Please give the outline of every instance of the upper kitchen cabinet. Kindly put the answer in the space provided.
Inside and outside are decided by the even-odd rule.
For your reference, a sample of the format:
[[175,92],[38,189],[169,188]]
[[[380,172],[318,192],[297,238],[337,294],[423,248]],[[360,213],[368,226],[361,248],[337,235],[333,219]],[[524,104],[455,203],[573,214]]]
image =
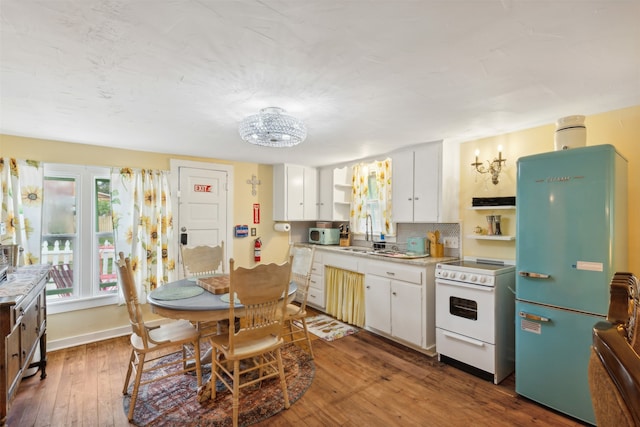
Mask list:
[[317,171],[315,168],[285,164],[279,164],[273,166],[273,182],[274,220],[278,221],[317,220],[318,215],[317,186]]
[[351,176],[351,167],[346,166],[341,168],[331,167],[324,167],[319,170],[319,214],[318,219],[322,220],[337,221],[348,221],[350,211],[352,187]]
[[426,222],[438,222],[440,218],[440,213],[442,202],[442,141],[416,146],[409,150],[392,153],[392,164],[393,172],[392,181],[393,209],[392,216],[395,223]]

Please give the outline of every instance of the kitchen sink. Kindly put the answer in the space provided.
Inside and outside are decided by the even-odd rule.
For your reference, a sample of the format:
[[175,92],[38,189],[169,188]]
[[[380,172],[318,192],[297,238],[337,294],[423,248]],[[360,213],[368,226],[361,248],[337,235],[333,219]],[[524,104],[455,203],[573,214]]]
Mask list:
[[387,257],[399,259],[411,259],[424,258],[430,256],[403,252],[397,250],[389,249],[379,249],[373,250],[369,248],[359,247],[340,247],[340,251],[341,250],[348,252],[367,254]]
[[372,252],[371,249],[362,247],[340,247],[340,249],[346,251],[350,252],[363,253],[370,253]]

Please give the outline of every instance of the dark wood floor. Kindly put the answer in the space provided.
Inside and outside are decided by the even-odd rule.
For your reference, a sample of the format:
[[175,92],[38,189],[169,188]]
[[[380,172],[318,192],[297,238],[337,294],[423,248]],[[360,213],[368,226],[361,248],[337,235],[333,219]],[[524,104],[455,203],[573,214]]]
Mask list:
[[[314,340],[316,375],[310,389],[289,409],[258,425],[267,426],[562,426],[576,426],[580,424],[517,395],[514,390],[514,380],[511,376],[497,386],[422,354],[403,347],[364,331],[332,342]],[[124,337],[48,353],[47,379],[41,381],[38,375],[24,380],[10,410],[7,424],[12,427],[37,426],[129,426],[123,409],[121,392],[129,354],[128,338]]]

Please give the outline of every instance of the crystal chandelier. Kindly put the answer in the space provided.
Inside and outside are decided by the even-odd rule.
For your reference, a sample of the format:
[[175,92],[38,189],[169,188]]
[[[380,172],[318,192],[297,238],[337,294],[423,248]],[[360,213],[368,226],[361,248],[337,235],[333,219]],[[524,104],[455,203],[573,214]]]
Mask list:
[[242,139],[253,144],[270,147],[291,147],[300,143],[305,140],[307,133],[306,127],[302,121],[287,114],[283,109],[276,107],[262,108],[259,113],[249,116],[242,120],[239,127],[239,132]]

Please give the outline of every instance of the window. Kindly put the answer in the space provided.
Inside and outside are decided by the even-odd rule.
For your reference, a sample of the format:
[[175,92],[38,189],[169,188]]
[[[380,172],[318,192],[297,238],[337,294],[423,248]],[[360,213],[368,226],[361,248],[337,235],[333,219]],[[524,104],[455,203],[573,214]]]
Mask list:
[[367,224],[369,224],[369,233],[373,232],[373,236],[388,235],[394,235],[393,225],[391,221],[391,159],[388,158],[382,161],[375,161],[370,163],[353,165],[353,178],[351,220],[351,229],[356,233],[367,234]]
[[50,313],[59,312],[117,303],[117,282],[115,254],[111,215],[109,168],[69,165],[45,164],[44,171],[43,200],[42,241],[41,262],[55,265],[47,289],[47,297]]

